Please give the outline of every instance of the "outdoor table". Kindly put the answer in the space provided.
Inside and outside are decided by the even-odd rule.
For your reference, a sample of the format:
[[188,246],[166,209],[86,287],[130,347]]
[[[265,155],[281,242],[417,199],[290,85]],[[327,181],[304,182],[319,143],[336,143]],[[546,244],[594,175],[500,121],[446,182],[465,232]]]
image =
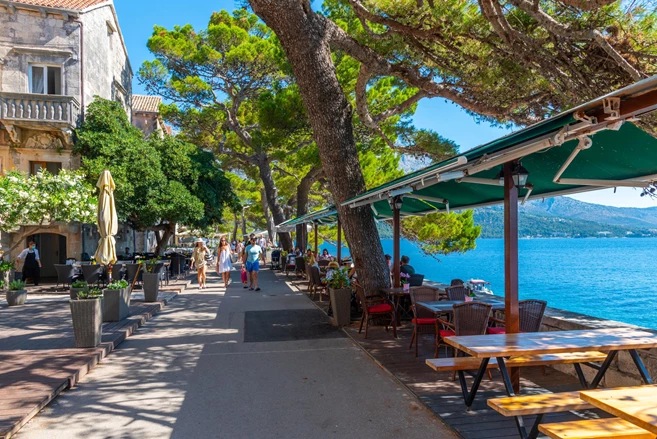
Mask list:
[[580,375],[580,381],[585,388],[596,388],[619,351],[628,351],[645,384],[652,384],[651,378],[636,350],[653,348],[657,347],[657,335],[645,331],[615,328],[562,331],[466,336],[452,336],[443,338],[445,342],[455,348],[473,357],[482,359],[470,391],[468,390],[463,370],[458,372],[463,395],[467,408],[471,406],[486,370],[490,358],[496,358],[508,396],[516,396],[506,367],[505,358],[509,357],[548,354],[588,352],[593,350],[609,352],[606,358],[599,367],[596,375],[589,385],[584,377]]
[[[424,308],[436,314],[444,314],[453,313],[453,305],[465,303],[464,301],[454,301],[440,300],[442,301],[422,302],[417,302],[416,305]],[[504,311],[505,303],[498,300],[478,297],[473,300],[476,301],[492,305],[492,311]]]
[[[403,297],[410,297],[410,290],[421,287],[422,286],[413,286],[408,289],[404,289],[403,287],[394,288],[385,288],[380,290],[384,295],[392,296],[395,309],[395,321],[398,326],[401,320],[401,309],[400,304]],[[448,284],[435,283],[431,285],[425,285],[428,287],[440,289],[448,288]]]
[[606,390],[582,391],[579,398],[602,410],[657,435],[657,386],[652,385],[650,386],[629,387]]

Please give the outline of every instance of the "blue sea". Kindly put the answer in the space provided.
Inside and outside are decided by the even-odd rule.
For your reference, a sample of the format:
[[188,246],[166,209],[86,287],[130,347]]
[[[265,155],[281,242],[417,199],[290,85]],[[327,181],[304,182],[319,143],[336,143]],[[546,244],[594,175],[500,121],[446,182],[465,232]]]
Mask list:
[[[532,298],[547,300],[548,306],[651,328],[657,329],[657,287],[655,265],[657,261],[657,238],[627,238],[623,239],[603,238],[565,239],[520,239],[519,244],[519,294],[521,299]],[[489,281],[494,294],[504,296],[504,244],[502,239],[479,239],[476,249],[464,254],[441,256],[437,259],[425,255],[411,242],[403,240],[401,246],[402,255],[408,255],[415,270],[432,281],[449,282],[453,277],[467,280],[475,278]],[[385,253],[392,254],[392,240],[381,240]],[[335,247],[327,244],[319,247],[326,247],[335,256]],[[349,251],[343,248],[343,255]]]

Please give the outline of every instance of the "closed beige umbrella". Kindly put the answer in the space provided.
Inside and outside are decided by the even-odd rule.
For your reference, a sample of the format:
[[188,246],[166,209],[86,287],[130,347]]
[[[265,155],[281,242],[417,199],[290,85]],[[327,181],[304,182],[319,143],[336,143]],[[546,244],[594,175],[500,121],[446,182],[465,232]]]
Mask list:
[[98,201],[97,224],[100,237],[97,250],[94,257],[99,264],[106,265],[112,264],[117,261],[114,236],[118,231],[118,219],[116,211],[113,192],[115,188],[115,184],[109,170],[104,170],[96,184],[100,191]]

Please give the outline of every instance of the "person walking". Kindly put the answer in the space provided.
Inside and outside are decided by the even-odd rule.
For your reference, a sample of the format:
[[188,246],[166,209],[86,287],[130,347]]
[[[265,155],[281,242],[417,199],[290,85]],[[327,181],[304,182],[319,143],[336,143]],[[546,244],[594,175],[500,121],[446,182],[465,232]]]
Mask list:
[[260,236],[257,241],[257,245],[261,248],[263,257],[262,259],[263,265],[266,265],[267,255],[267,241],[262,234]]
[[230,273],[233,267],[232,266],[231,256],[233,252],[225,236],[222,236],[219,243],[218,252],[218,256],[216,266],[217,271],[221,276],[224,282],[225,287],[227,287],[231,284],[230,277]]
[[32,279],[35,286],[39,286],[41,263],[38,250],[36,248],[36,244],[34,241],[30,241],[27,248],[26,248],[18,255],[17,260],[24,261],[22,271],[22,280],[25,282],[28,278]]
[[207,267],[206,256],[211,256],[210,251],[205,244],[204,240],[200,238],[196,242],[192,255],[191,260],[192,258],[190,269],[194,269],[195,266],[197,270],[197,276],[199,287],[199,289],[206,289],[206,269]]
[[[258,284],[258,279],[259,263],[262,259],[264,264],[262,249],[257,243],[254,236],[250,238],[250,242],[245,251],[244,261],[249,278],[249,283],[248,288],[252,291],[260,291]],[[246,284],[243,288],[247,288]]]

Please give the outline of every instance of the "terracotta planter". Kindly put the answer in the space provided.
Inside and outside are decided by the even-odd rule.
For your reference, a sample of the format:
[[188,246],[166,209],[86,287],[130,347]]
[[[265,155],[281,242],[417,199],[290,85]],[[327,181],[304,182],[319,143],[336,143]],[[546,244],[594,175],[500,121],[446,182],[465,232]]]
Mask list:
[[80,292],[87,292],[89,291],[89,287],[87,286],[88,287],[79,288],[75,288],[71,287],[70,290],[70,299],[73,300],[77,299],[79,291]]
[[6,295],[6,299],[9,306],[13,306],[24,305],[26,301],[27,295],[27,290],[7,290]]
[[149,273],[143,272],[143,282],[144,302],[156,302],[158,298],[160,274],[158,273]]
[[116,290],[111,290],[107,289],[103,290],[103,322],[116,322],[125,319],[129,314],[130,291],[128,287],[124,289]]
[[351,320],[351,289],[329,289],[330,300],[333,313],[333,323],[337,326],[345,326],[350,324]]
[[77,348],[85,348],[94,347],[101,343],[102,339],[103,303],[102,298],[93,299],[71,300],[70,306],[75,337],[75,344]]

